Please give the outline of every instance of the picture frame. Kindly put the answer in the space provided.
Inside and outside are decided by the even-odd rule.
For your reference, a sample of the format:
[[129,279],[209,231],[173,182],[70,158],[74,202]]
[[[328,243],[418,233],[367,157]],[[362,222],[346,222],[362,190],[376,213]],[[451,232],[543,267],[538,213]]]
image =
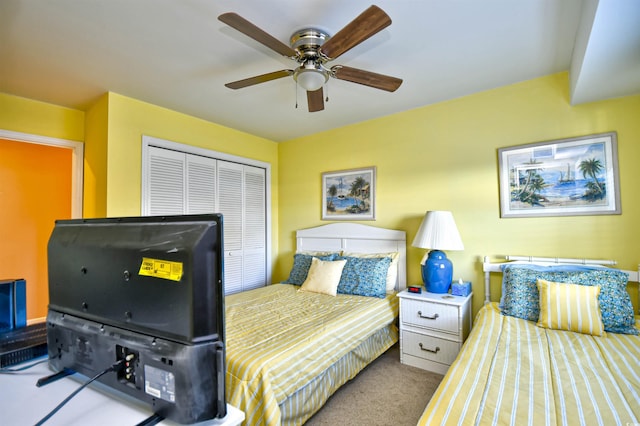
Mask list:
[[500,200],[500,212],[502,218],[519,217],[563,216],[621,214],[617,153],[617,132],[608,132],[599,134],[535,143],[498,149]]
[[327,172],[322,173],[322,220],[375,220],[376,166]]

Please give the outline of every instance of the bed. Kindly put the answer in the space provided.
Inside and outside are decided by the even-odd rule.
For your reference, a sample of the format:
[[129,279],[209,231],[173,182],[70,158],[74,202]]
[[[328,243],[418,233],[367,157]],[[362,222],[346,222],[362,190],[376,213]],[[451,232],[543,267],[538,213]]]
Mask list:
[[[639,271],[621,271],[611,268],[613,261],[520,257],[510,256],[507,262],[492,262],[487,256],[483,260],[486,300],[476,317],[470,335],[422,414],[417,425],[564,425],[568,424],[631,425],[640,423],[640,336],[636,335],[640,327],[640,317],[635,316],[627,288],[627,281],[638,281]],[[490,275],[502,272],[502,291],[500,302],[490,302]]]
[[[335,223],[297,231],[294,264],[286,282],[228,296],[225,300],[226,344],[226,402],[244,411],[247,425],[300,425],[310,418],[338,388],[398,341],[398,332],[395,324],[398,312],[397,292],[406,288],[406,232],[350,223]],[[337,295],[305,290],[318,272],[336,273],[335,267],[341,266]],[[345,287],[345,292],[339,292],[348,270],[355,275],[355,287]],[[318,265],[333,268],[321,270]],[[376,295],[368,294],[375,287]],[[368,275],[370,270],[378,275]],[[305,271],[303,262],[308,260]]]

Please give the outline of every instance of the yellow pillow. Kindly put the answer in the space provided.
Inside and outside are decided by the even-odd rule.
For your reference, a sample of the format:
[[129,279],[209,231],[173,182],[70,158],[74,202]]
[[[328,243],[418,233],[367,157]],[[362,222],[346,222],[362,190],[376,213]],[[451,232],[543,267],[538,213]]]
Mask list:
[[346,260],[324,261],[314,257],[310,266],[307,277],[298,291],[303,291],[326,294],[333,296],[337,295],[337,289]]
[[398,268],[399,254],[398,252],[378,253],[359,253],[343,251],[342,256],[356,257],[361,258],[380,258],[389,257],[391,258],[391,262],[387,272],[386,281],[386,292],[394,292],[398,274]]
[[598,299],[600,292],[600,286],[588,286],[573,284],[559,283],[538,279],[537,284],[540,296],[539,302],[540,306],[540,313],[537,325],[545,328],[571,331],[598,336],[605,335]]

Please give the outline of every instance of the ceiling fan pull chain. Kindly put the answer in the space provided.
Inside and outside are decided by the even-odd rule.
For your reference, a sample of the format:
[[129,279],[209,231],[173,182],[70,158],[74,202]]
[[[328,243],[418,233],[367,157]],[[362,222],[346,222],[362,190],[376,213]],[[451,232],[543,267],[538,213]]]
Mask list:
[[298,107],[298,85],[296,82],[295,87],[295,109],[299,108]]
[[326,95],[325,102],[328,102],[329,100],[328,92],[329,90],[329,86],[325,83],[324,87]]

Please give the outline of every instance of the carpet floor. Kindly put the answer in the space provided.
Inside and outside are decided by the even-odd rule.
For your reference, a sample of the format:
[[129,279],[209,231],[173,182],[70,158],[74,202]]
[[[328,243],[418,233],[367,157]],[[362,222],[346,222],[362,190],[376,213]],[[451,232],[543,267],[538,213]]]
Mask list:
[[308,426],[333,425],[364,426],[415,426],[430,399],[444,376],[438,374],[401,364],[399,354],[399,346],[397,343],[363,370],[353,379],[340,388],[327,402],[323,408],[304,424]]

